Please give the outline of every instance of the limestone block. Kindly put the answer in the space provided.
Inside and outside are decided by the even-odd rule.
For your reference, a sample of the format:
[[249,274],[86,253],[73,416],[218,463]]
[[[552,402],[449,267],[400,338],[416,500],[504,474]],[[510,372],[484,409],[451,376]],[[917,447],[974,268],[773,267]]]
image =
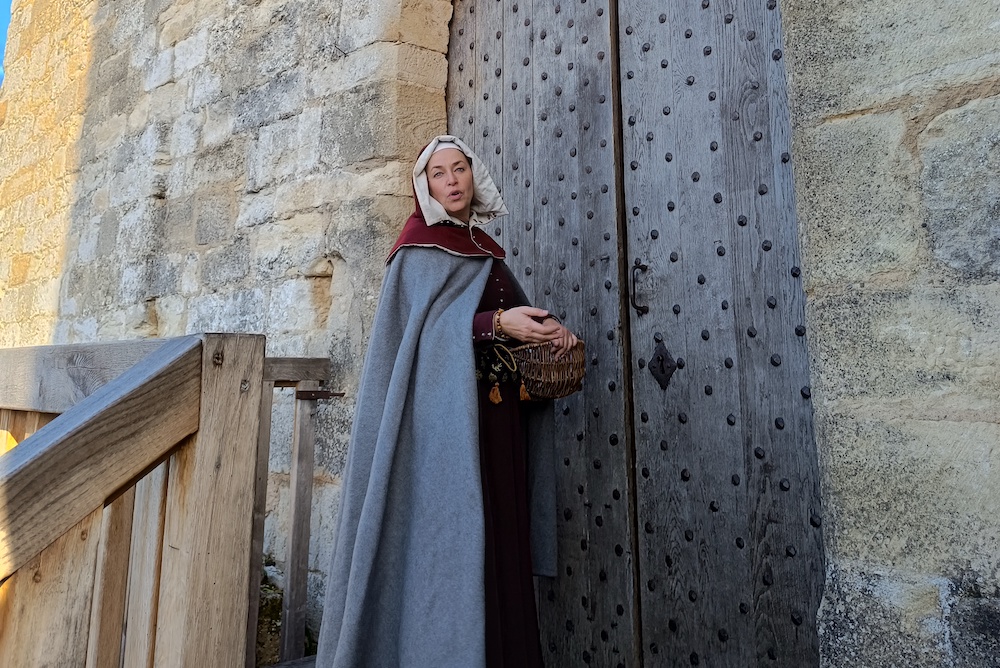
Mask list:
[[363,85],[332,95],[324,110],[323,127],[320,140],[322,159],[326,164],[344,165],[377,159],[399,159],[410,160],[429,139],[442,131],[446,125],[443,96],[437,91],[412,84],[382,81]]
[[947,612],[942,606],[948,591],[948,581],[944,579],[871,569],[852,564],[849,568],[835,569],[829,573],[819,615],[822,667],[827,668],[857,668],[861,666],[904,666],[915,668],[937,668],[944,665],[952,665],[947,639]]
[[824,285],[873,281],[898,282],[912,276],[924,262],[921,244],[919,204],[915,196],[916,174],[912,159],[903,143],[905,120],[897,113],[867,115],[800,129],[795,136],[795,179],[808,289],[815,290]]
[[892,0],[874,4],[865,0],[788,0],[782,3],[793,109],[798,116],[826,115],[873,107],[907,94],[925,96],[940,89],[956,87],[996,76],[1000,62],[996,36],[996,18],[1000,11],[999,0],[958,0],[930,5],[922,0]]
[[444,91],[447,81],[447,62],[444,55],[435,51],[405,43],[394,43],[378,42],[364,47],[322,68],[317,68],[311,72],[311,86],[317,95],[326,95],[336,92],[350,89],[362,84],[380,81],[401,80]]
[[286,181],[276,188],[273,200],[273,215],[280,219],[287,219],[299,213],[309,212],[313,210],[330,208],[343,197],[338,196],[338,187],[342,184],[342,180],[333,175],[320,173]]
[[144,70],[147,64],[155,55],[158,51],[157,45],[158,41],[157,32],[157,27],[148,22],[144,22],[144,28],[137,36],[129,53],[129,63],[132,69],[139,71]]
[[[320,312],[325,315],[329,308],[329,280],[300,278],[298,279],[286,280],[274,286],[271,291],[268,309],[267,331],[282,335],[289,332],[309,331],[318,325]],[[326,287],[325,294],[322,288]]]
[[176,117],[184,111],[186,105],[185,86],[176,82],[172,79],[151,91],[151,106],[157,118],[165,118]]
[[261,128],[259,134],[259,139],[251,145],[247,186],[248,192],[257,192],[292,175],[305,173],[314,169],[319,161],[319,145],[315,138],[320,134],[321,114],[319,108],[307,108],[294,117],[272,123]]
[[197,109],[220,99],[223,94],[223,76],[218,73],[210,66],[200,67],[190,74],[190,89],[189,94],[191,107]]
[[237,64],[232,56],[228,60],[241,74],[250,76],[250,80],[261,81],[295,68],[300,64],[303,46],[301,37],[303,9],[296,3],[283,3],[271,12],[263,30],[250,33],[241,45],[239,58],[248,60]]
[[314,69],[343,57],[346,53],[340,43],[340,35],[339,24],[341,13],[341,8],[339,3],[316,2],[312,6],[301,26],[302,62],[307,63]]
[[223,99],[205,107],[205,118],[202,135],[203,147],[214,147],[228,140],[234,129],[234,117],[231,100]]
[[173,48],[174,52],[174,75],[179,76],[205,63],[208,51],[208,28],[203,28],[191,36],[178,42]]
[[165,219],[167,207],[159,200],[149,200],[141,205],[123,212],[120,216],[117,232],[116,249],[133,257],[143,257],[158,250],[162,236],[161,232]]
[[244,91],[236,95],[234,105],[236,117],[235,130],[241,132],[247,129],[256,129],[267,123],[292,114],[302,108],[305,95],[305,82],[302,74],[298,71],[280,73],[262,85]]
[[233,234],[235,218],[235,194],[225,188],[207,189],[194,194],[193,207],[195,227],[195,243],[202,245],[218,243],[228,239]]
[[165,250],[176,251],[187,249],[194,243],[194,225],[195,221],[193,196],[183,198],[171,198],[166,201],[166,210],[163,228],[163,242]]
[[246,138],[236,135],[225,142],[216,146],[204,148],[196,160],[189,159],[177,175],[185,182],[176,184],[180,192],[189,192],[208,187],[241,188],[245,177],[248,147]]
[[443,54],[447,53],[449,34],[449,24],[451,20],[453,11],[453,3],[449,0],[404,0],[402,4],[400,26],[400,41],[422,47]]
[[127,129],[129,134],[137,134],[142,130],[148,126],[148,122],[150,111],[150,105],[151,99],[149,95],[140,95],[135,98],[132,109],[128,114],[128,122]]
[[187,327],[187,333],[219,331],[246,333],[264,333],[265,296],[263,288],[252,288],[213,293],[194,297],[189,300],[190,308]]
[[[163,16],[159,28],[159,49],[166,49],[189,37],[195,25],[195,3],[174,3],[168,15]],[[146,22],[152,24],[161,16],[150,16],[148,6],[147,9]]]
[[209,250],[203,257],[202,280],[204,286],[210,289],[217,289],[239,283],[248,274],[250,266],[250,255],[249,246],[246,239],[238,236],[233,242],[220,247]]
[[920,183],[934,258],[966,279],[995,279],[1000,276],[1000,129],[1000,96],[975,100],[957,109],[946,111],[932,121],[918,139],[922,167]]
[[965,419],[986,419],[990,411],[1000,411],[1000,381],[995,372],[995,361],[1000,355],[1000,285],[989,284],[961,291],[921,284],[909,291],[868,293],[861,291],[813,298],[807,306],[813,387],[825,403],[847,404],[868,407],[873,401],[898,403],[907,415],[961,416]]
[[853,407],[850,413],[817,411],[817,440],[823,447],[825,534],[828,556],[836,560],[863,561],[914,572],[939,573],[950,577],[969,569],[990,579],[994,587],[1000,584],[1000,529],[995,520],[1000,504],[997,443],[1000,438],[1000,424],[965,419],[963,415],[909,415],[893,406],[874,406],[870,412]]
[[148,92],[173,80],[174,52],[174,48],[169,48],[156,54],[148,65],[145,71],[144,86],[144,90]]
[[178,295],[165,295],[158,298],[155,303],[155,309],[158,331],[158,335],[164,337],[170,337],[183,336],[187,330],[186,324],[187,320],[187,299]]
[[180,116],[174,123],[171,135],[171,156],[181,156],[193,153],[198,149],[202,131],[202,127],[205,121],[204,114],[197,112],[188,112]]
[[240,201],[239,208],[235,225],[237,229],[254,227],[272,222],[275,218],[274,209],[274,192],[270,190],[252,193],[243,196]]
[[255,245],[252,258],[253,276],[256,282],[268,282],[301,275],[301,268],[310,263],[324,252],[324,231],[329,217],[321,213],[299,215],[278,223],[263,225],[255,230]]
[[402,0],[392,0],[385,2],[368,2],[364,0],[345,0],[341,3],[340,30],[338,45],[342,50],[349,53],[376,41],[395,42],[400,41],[400,25]]

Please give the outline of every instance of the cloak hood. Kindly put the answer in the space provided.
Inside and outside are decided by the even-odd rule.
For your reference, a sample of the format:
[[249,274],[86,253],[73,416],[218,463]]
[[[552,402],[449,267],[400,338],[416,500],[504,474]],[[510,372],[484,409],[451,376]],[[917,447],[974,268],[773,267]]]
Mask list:
[[[418,210],[422,213],[426,225],[431,226],[448,221],[463,226],[480,226],[488,223],[498,216],[507,215],[508,211],[494,182],[485,165],[475,153],[461,140],[451,135],[441,135],[434,138],[422,151],[415,164],[413,171],[413,187]],[[426,167],[431,157],[441,143],[455,144],[470,161],[474,180],[474,193],[471,205],[471,216],[468,224],[450,216],[439,202],[430,196],[426,171]]]
[[[451,135],[441,135],[433,139],[422,151],[413,169],[413,186],[416,210],[411,214],[386,260],[388,265],[401,247],[410,246],[438,248],[451,254],[466,257],[490,257],[503,260],[505,252],[482,227],[499,216],[507,215],[508,211],[492,178],[485,165],[473,151],[461,140]],[[439,202],[430,196],[426,168],[431,156],[441,143],[454,144],[468,157],[473,170],[474,192],[470,222],[466,223],[450,216]]]

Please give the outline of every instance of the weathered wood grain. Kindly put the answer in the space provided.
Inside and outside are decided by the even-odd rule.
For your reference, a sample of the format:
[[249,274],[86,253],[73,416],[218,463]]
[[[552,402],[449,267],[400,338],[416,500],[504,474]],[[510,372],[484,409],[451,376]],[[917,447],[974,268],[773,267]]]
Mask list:
[[163,344],[162,340],[147,339],[130,341],[4,349],[0,349],[0,406],[20,410],[59,413],[76,404],[156,350]]
[[135,488],[131,487],[103,509],[96,568],[94,575],[94,590],[86,662],[87,668],[117,668],[121,666],[129,567],[129,560],[135,493]]
[[260,418],[257,445],[257,469],[255,475],[255,496],[254,500],[249,572],[249,598],[247,624],[246,668],[254,668],[256,664],[256,644],[263,562],[264,522],[266,511],[266,500],[273,400],[274,381],[268,379],[267,364],[269,360],[265,359],[265,379],[262,387],[259,414]]
[[[307,607],[308,564],[315,452],[315,400],[296,399],[291,455],[290,486],[292,506],[285,570],[285,586],[282,603],[282,616],[279,653],[281,661],[302,658],[305,648],[305,627]],[[315,390],[320,385],[314,381],[302,381],[295,387],[299,390]]]
[[125,614],[125,634],[122,666],[138,668],[149,668],[153,666],[162,555],[167,483],[169,463],[163,462],[136,483],[128,570],[127,599]]
[[207,660],[219,666],[245,666],[247,647],[247,613],[249,601],[249,572],[255,491],[264,351],[264,337],[249,335],[211,335],[204,335],[204,352],[201,370],[201,409],[197,435],[171,456],[170,463],[154,657],[154,664],[161,668],[203,666]]
[[141,365],[131,369],[98,390],[0,458],[0,488],[5,491],[0,503],[0,578],[8,576],[95,509],[169,452],[179,440],[197,429],[200,385],[201,343],[197,338],[189,337],[166,342]]
[[330,380],[332,376],[331,363],[328,358],[290,358],[270,357],[265,358],[263,376],[264,382],[273,382],[275,387],[291,387],[302,380],[323,381]]
[[94,579],[104,509],[98,508],[72,526],[33,558],[29,560],[0,586],[0,665],[13,667],[46,666],[83,666],[86,661]]

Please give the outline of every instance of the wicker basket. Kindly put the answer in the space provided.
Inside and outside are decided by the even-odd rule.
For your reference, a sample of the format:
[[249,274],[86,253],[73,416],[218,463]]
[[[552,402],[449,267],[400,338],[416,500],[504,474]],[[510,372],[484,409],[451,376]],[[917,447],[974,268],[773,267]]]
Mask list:
[[522,382],[532,399],[553,399],[565,397],[581,389],[585,370],[585,353],[583,340],[579,342],[559,359],[555,360],[555,353],[550,342],[527,344],[512,348],[511,352],[516,360]]

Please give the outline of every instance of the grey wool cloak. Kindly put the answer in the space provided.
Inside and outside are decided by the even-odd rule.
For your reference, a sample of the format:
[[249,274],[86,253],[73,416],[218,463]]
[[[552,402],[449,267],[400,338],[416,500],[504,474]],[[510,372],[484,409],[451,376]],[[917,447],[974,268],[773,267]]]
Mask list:
[[[394,255],[385,276],[363,372],[346,467],[316,664],[318,668],[482,668],[485,664],[485,534],[479,460],[478,406],[471,324],[494,259],[457,256],[436,248],[404,247]],[[532,426],[529,443],[533,559],[537,574],[555,575],[555,511],[553,452],[551,448],[551,411],[546,404],[525,412]]]

